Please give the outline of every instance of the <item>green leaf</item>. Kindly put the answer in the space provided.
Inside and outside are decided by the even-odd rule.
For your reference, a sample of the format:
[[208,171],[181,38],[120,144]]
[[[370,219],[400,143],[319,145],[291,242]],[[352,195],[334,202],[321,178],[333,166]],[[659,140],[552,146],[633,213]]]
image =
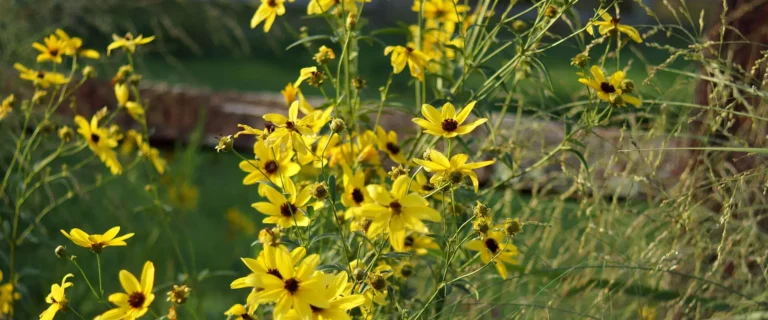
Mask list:
[[584,166],[588,174],[590,171],[590,169],[588,164],[585,158],[580,151],[577,150],[572,148],[565,148],[564,150],[572,153],[576,155]]
[[316,269],[319,271],[345,271],[346,269],[347,268],[342,265],[338,264],[326,264],[322,265],[319,265]]
[[407,252],[391,252],[387,253],[380,255],[385,258],[400,259],[402,259],[407,258],[411,256],[411,254]]
[[383,34],[408,34],[410,33],[406,29],[393,27],[391,28],[384,28],[375,30],[371,32],[371,36],[373,36]]
[[326,39],[333,41],[333,37],[326,35],[316,35],[312,36],[309,36],[305,38],[303,38],[289,45],[285,50],[287,51],[296,46],[313,41],[317,40]]

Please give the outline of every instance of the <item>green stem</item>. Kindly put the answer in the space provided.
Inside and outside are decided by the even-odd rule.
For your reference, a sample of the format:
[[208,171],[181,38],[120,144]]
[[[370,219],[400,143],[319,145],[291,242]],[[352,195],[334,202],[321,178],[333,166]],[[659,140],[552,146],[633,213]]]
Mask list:
[[74,259],[74,257],[69,259],[76,267],[80,272],[87,284],[93,294],[97,299],[100,302],[106,303],[97,293],[95,289],[92,285],[84,271]]
[[104,292],[102,284],[102,271],[100,259],[100,254],[96,252],[98,273],[99,287],[99,291],[102,298],[103,300]]

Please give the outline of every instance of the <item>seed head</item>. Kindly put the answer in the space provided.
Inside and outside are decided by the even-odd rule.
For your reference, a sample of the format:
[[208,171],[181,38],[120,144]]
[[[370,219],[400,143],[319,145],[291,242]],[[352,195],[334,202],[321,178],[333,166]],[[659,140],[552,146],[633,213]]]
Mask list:
[[179,305],[184,304],[187,300],[190,294],[191,290],[188,286],[184,285],[179,286],[174,284],[172,290],[167,293],[168,297],[167,300]]
[[326,183],[324,182],[320,182],[322,183],[316,183],[312,188],[312,196],[318,200],[323,200],[327,198],[329,194]]
[[360,90],[366,87],[367,81],[362,78],[359,75],[352,80],[353,84],[354,87],[358,90]]
[[477,201],[477,203],[473,211],[475,217],[480,218],[487,218],[490,211],[490,208],[484,204],[480,203],[482,202]]
[[520,223],[518,218],[507,218],[505,221],[505,230],[508,235],[513,236],[514,236],[518,233],[522,232],[522,224]]

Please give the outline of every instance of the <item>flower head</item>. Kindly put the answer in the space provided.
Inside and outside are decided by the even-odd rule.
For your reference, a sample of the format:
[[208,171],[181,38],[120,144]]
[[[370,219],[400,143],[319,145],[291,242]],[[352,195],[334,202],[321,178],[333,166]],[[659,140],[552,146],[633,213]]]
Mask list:
[[103,234],[94,234],[90,235],[78,228],[74,228],[68,233],[63,230],[59,231],[74,243],[79,246],[90,249],[99,254],[104,248],[112,246],[127,246],[125,240],[134,236],[134,232],[117,237],[120,230],[119,225],[110,229],[102,235]]
[[504,241],[505,235],[503,232],[491,231],[481,238],[469,241],[464,246],[465,248],[470,250],[479,251],[482,262],[487,264],[492,261],[502,278],[506,280],[508,273],[504,263],[515,264],[518,262],[514,259],[518,254],[517,247],[513,244]]
[[314,136],[313,128],[316,120],[321,115],[321,111],[315,111],[301,118],[298,116],[300,101],[294,101],[288,111],[288,117],[281,114],[274,113],[263,115],[264,120],[268,121],[274,124],[277,128],[265,140],[266,146],[270,147],[287,145],[292,147],[297,153],[302,154],[309,152],[309,148],[304,142],[301,135]]
[[310,305],[313,320],[336,319],[351,319],[347,314],[348,310],[364,304],[366,300],[364,296],[360,294],[349,294],[351,288],[348,284],[348,274],[343,271],[332,278],[332,281],[327,286],[323,293],[325,298],[329,300],[329,304],[326,308]]
[[89,123],[84,117],[79,115],[75,117],[75,123],[79,126],[77,131],[87,142],[89,147],[110,170],[113,175],[121,174],[123,169],[117,158],[117,155],[114,149],[118,144],[116,136],[111,133],[109,129],[98,125],[99,117],[95,114]]
[[82,49],[82,39],[78,37],[70,37],[66,32],[61,29],[57,29],[55,33],[63,44],[64,54],[72,56],[76,55],[87,58],[92,59],[99,59],[100,55],[98,51],[90,49]]
[[134,53],[138,45],[143,45],[153,41],[155,37],[152,36],[145,38],[141,35],[135,37],[130,33],[126,33],[123,37],[113,34],[113,42],[109,44],[107,50],[107,54],[110,55],[112,50],[122,48],[127,52]]
[[637,106],[641,105],[642,101],[636,97],[624,93],[622,83],[625,77],[624,71],[617,71],[607,79],[605,75],[600,67],[596,66],[591,66],[590,71],[593,78],[589,78],[585,77],[578,80],[581,83],[596,91],[599,99],[610,103],[617,106],[623,106],[627,103]]
[[377,147],[382,151],[386,152],[393,161],[399,164],[406,164],[406,160],[404,156],[400,145],[398,141],[397,133],[393,131],[386,132],[381,126],[377,126],[375,134],[376,134],[376,139]]
[[290,228],[294,226],[308,226],[310,221],[304,212],[308,203],[311,198],[311,192],[309,187],[304,187],[299,190],[289,178],[286,178],[284,183],[283,188],[287,195],[287,197],[270,186],[264,188],[264,192],[269,202],[259,202],[252,204],[253,208],[262,213],[268,215],[262,222],[269,224],[276,224],[283,228]]
[[[17,292],[15,292],[13,282],[9,282],[4,284],[0,285],[0,316],[5,315],[11,314],[13,310],[13,304],[15,300],[19,300],[22,296]],[[0,270],[0,283],[3,279],[3,274]]]
[[365,173],[361,169],[353,173],[351,169],[345,166],[343,180],[344,193],[342,195],[341,200],[343,205],[348,208],[344,215],[345,219],[349,219],[355,216],[359,209],[366,203],[370,201],[370,196],[365,185]]
[[416,193],[407,193],[410,176],[400,176],[394,181],[391,191],[380,185],[370,185],[366,187],[374,202],[363,205],[360,214],[374,219],[368,230],[368,236],[373,237],[382,233],[389,233],[389,240],[393,248],[397,251],[404,251],[406,234],[408,230],[420,232],[426,232],[427,228],[421,220],[440,221],[440,214],[429,206],[429,202]]
[[50,61],[54,63],[58,64],[62,63],[62,56],[64,55],[66,48],[66,42],[60,40],[55,34],[52,34],[45,38],[44,39],[44,45],[37,42],[32,43],[32,47],[41,52],[39,54],[37,57],[37,62],[43,62]]
[[586,30],[589,34],[594,36],[593,26],[598,26],[598,31],[600,35],[610,34],[615,36],[619,33],[624,33],[637,43],[642,43],[642,38],[637,30],[633,27],[626,25],[620,24],[620,18],[614,18],[609,14],[604,11],[600,14],[603,21],[590,21],[587,25]]
[[63,75],[63,74],[55,72],[49,72],[30,69],[19,63],[15,63],[13,68],[17,69],[20,73],[20,78],[25,80],[32,81],[36,87],[44,88],[48,88],[51,84],[56,85],[61,85],[66,83],[70,80]]
[[269,32],[277,16],[281,16],[285,14],[285,9],[284,4],[285,0],[261,0],[261,3],[258,8],[251,20],[250,24],[252,29],[262,22],[264,22],[264,33]]
[[424,255],[428,253],[428,250],[432,249],[435,250],[440,248],[433,238],[425,234],[420,233],[412,232],[405,237],[404,242],[404,249],[408,252],[412,251],[419,255]]
[[102,320],[119,319],[136,319],[144,315],[148,310],[155,297],[152,291],[154,283],[155,273],[155,268],[152,262],[148,261],[144,264],[140,281],[132,274],[126,270],[121,270],[119,274],[119,279],[125,293],[115,293],[110,295],[108,299],[111,303],[115,304],[117,307],[106,312],[100,316]]
[[314,60],[319,64],[325,64],[332,60],[336,58],[334,51],[324,45],[319,48],[318,52],[314,55],[313,60]]
[[412,121],[424,129],[426,133],[437,136],[441,136],[447,138],[452,138],[460,135],[464,135],[469,133],[477,127],[487,121],[487,118],[481,118],[469,123],[463,124],[475,106],[475,101],[472,101],[457,113],[453,105],[449,102],[445,103],[439,111],[429,104],[423,104],[421,111],[424,118],[414,118]]
[[467,163],[469,156],[465,154],[457,154],[452,156],[450,160],[443,154],[436,150],[431,150],[429,160],[414,159],[414,162],[424,167],[424,170],[435,173],[430,180],[431,183],[436,185],[444,182],[459,183],[465,175],[470,177],[474,187],[476,193],[479,187],[479,183],[477,175],[473,170],[493,164],[495,160],[484,161],[475,163]]
[[[349,12],[356,12],[357,8],[355,0],[310,0],[307,9],[307,14],[312,15],[328,13],[336,14],[342,11]],[[366,0],[367,3],[371,0]]]
[[299,173],[301,167],[296,163],[292,161],[294,153],[292,150],[281,151],[278,146],[268,147],[263,140],[259,140],[254,145],[253,150],[255,155],[255,159],[240,162],[239,166],[241,170],[248,173],[243,181],[243,185],[251,185],[259,182],[263,183],[270,181],[278,186],[282,186],[283,180],[287,180],[291,177]]
[[384,55],[391,55],[391,64],[393,68],[393,73],[397,74],[403,71],[406,65],[408,65],[411,75],[423,82],[424,78],[424,69],[432,69],[430,62],[431,58],[423,52],[412,47],[394,46],[387,46],[384,51]]
[[13,105],[15,101],[15,98],[13,94],[11,94],[2,100],[2,102],[0,105],[0,120],[1,120],[6,117],[8,113],[10,113],[13,109]]
[[62,281],[61,285],[57,284],[53,284],[51,287],[51,291],[45,300],[50,305],[44,312],[40,314],[40,320],[52,320],[58,311],[66,310],[68,303],[65,294],[65,289],[73,286],[73,283],[67,282],[67,278],[74,277],[70,272],[69,274],[65,275]]
[[250,320],[255,319],[252,311],[250,312],[241,304],[236,304],[231,307],[223,314],[227,316],[227,320]]

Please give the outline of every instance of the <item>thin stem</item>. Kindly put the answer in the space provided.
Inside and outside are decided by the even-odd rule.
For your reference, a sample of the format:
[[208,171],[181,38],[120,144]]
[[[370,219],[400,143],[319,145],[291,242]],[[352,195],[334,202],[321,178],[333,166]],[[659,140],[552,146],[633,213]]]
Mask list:
[[99,291],[102,298],[103,300],[104,292],[102,284],[102,271],[100,259],[100,254],[98,253],[96,253],[98,273],[99,287]]
[[76,267],[80,272],[87,284],[93,294],[97,299],[100,302],[106,303],[99,295],[94,288],[83,270],[75,260],[74,258],[70,258],[69,261],[71,261]]

